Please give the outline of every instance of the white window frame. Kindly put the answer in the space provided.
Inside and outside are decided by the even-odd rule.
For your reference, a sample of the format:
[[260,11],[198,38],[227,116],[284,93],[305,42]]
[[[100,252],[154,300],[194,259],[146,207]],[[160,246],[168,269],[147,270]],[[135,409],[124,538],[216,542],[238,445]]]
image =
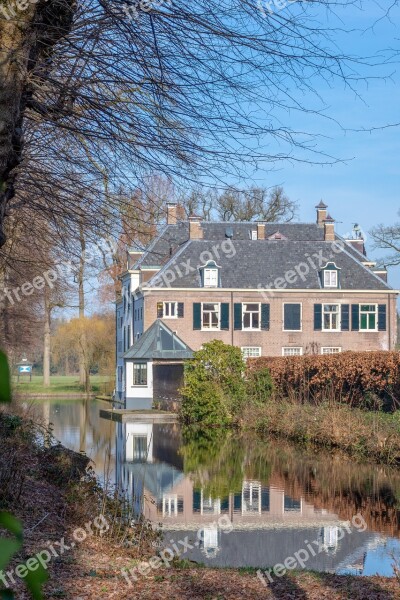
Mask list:
[[[246,360],[250,358],[256,358],[261,357],[262,353],[262,347],[246,346],[245,347],[241,347],[242,355],[244,360]],[[251,354],[251,351],[257,351],[256,355],[255,353]]]
[[[297,356],[302,356],[303,354],[303,347],[282,347],[282,356],[286,357]],[[286,354],[285,351],[290,351],[293,350],[299,350],[299,353],[290,353]]]
[[218,268],[212,267],[205,267],[204,270],[203,274],[204,280],[204,287],[207,288],[216,288],[218,287],[219,279],[219,272]]
[[[243,302],[242,305],[242,330],[245,331],[260,331],[261,329],[261,303],[255,302]],[[258,314],[258,321],[259,323],[258,327],[245,327],[244,322],[244,318],[245,312],[248,313],[253,314]],[[258,307],[258,311],[245,311],[244,307],[250,304],[257,305]]]
[[[359,307],[359,331],[362,332],[377,332],[378,330],[379,321],[378,304],[372,303],[365,303],[361,304],[360,302]],[[376,308],[375,309],[375,328],[372,329],[370,328],[363,329],[361,326],[362,316],[362,314],[372,314],[372,312],[370,311],[362,311],[362,306],[367,306]]]
[[[324,271],[324,288],[328,288],[337,289],[339,280],[338,277],[338,270],[334,269],[327,269],[325,270]],[[335,283],[332,283],[332,274],[335,274]],[[327,281],[327,276],[329,273],[329,281]]]
[[252,230],[251,233],[251,240],[254,241],[258,239],[258,234],[257,230]]
[[338,354],[342,352],[342,347],[322,347],[321,350],[321,354],[324,355],[331,355]]
[[[202,302],[201,305],[201,330],[204,331],[220,331],[221,325],[221,303],[219,302]],[[207,304],[211,304],[218,307],[218,323],[217,327],[204,327],[204,306]],[[207,313],[210,313],[214,311],[212,311],[207,311]]]
[[[262,487],[261,482],[257,481],[244,481],[242,485],[242,515],[261,514],[262,512]],[[245,496],[247,492],[248,496],[248,501],[246,502]]]
[[[341,304],[336,302],[331,302],[333,303],[326,303],[322,304],[322,331],[325,332],[340,332],[341,330]],[[328,306],[337,306],[338,308],[338,313],[337,328],[325,328],[325,307],[327,307]],[[326,313],[329,314],[336,314],[334,313]],[[330,319],[330,322],[332,322],[332,319]]]
[[[303,303],[301,302],[284,302],[282,306],[282,331],[289,332],[302,332],[303,330]],[[300,329],[293,330],[285,329],[285,306],[287,305],[300,305]]]
[[[163,318],[166,319],[174,319],[178,318],[178,302],[176,301],[164,301],[163,304]],[[167,306],[171,307],[174,306],[174,315],[167,315],[166,312],[167,312],[166,308]]]

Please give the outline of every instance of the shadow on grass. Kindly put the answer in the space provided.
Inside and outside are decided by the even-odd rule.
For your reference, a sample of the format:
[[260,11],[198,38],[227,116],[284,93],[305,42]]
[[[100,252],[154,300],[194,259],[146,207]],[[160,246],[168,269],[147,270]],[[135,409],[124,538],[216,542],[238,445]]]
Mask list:
[[[341,597],[350,598],[353,600],[395,600],[400,598],[400,584],[398,593],[386,590],[377,583],[373,582],[362,577],[346,577],[320,573],[307,576],[307,581],[301,578],[296,581],[291,577],[285,576],[269,584],[268,588],[272,594],[273,598],[280,600],[285,600],[291,598],[298,600],[304,600],[317,598],[318,592],[317,587],[324,588],[324,592],[332,591],[332,595],[336,592]],[[313,590],[312,581],[315,580],[315,589]]]

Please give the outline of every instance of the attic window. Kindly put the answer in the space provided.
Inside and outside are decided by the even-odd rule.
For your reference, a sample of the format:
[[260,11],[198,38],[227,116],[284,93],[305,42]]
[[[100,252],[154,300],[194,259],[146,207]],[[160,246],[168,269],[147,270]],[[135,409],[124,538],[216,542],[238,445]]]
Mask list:
[[204,269],[204,287],[218,287],[218,269],[214,268],[208,268]]
[[323,288],[330,289],[338,289],[340,286],[340,268],[337,267],[335,263],[329,263],[321,270],[321,280]]
[[276,240],[280,240],[287,241],[287,237],[286,237],[279,231],[277,231],[267,238],[271,241]]
[[335,270],[327,270],[325,271],[324,272],[324,288],[337,288],[338,286],[338,272]]
[[210,288],[215,288],[219,287],[219,268],[214,261],[210,261],[201,269],[202,277],[203,287]]
[[258,238],[257,234],[257,230],[252,230],[251,233],[251,239],[253,240],[257,240]]

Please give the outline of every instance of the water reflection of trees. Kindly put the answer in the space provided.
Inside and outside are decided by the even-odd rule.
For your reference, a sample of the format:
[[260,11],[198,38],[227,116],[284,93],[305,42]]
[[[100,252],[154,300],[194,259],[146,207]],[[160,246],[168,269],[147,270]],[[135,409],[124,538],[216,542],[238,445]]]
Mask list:
[[226,498],[229,494],[241,491],[243,481],[257,480],[264,486],[272,486],[282,490],[293,499],[303,498],[317,509],[323,509],[338,515],[340,519],[349,520],[360,511],[372,531],[377,531],[396,536],[400,534],[400,471],[388,467],[355,462],[345,455],[304,449],[278,440],[261,441],[254,435],[243,435],[233,431],[211,430],[205,435],[195,431],[187,430],[183,434],[183,444],[181,448],[185,473],[191,476],[195,486],[214,498]]

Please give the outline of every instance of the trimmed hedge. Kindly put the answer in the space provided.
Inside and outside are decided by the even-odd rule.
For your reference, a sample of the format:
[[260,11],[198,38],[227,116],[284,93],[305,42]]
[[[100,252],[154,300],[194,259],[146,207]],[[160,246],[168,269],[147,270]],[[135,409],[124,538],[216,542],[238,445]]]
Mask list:
[[248,369],[253,372],[265,368],[269,369],[273,380],[276,392],[279,396],[306,401],[320,401],[333,398],[359,406],[365,406],[369,398],[373,400],[377,397],[393,406],[398,406],[400,402],[400,353],[396,351],[390,352],[380,351],[376,352],[345,352],[334,355],[307,355],[299,357],[262,357],[248,361]]

